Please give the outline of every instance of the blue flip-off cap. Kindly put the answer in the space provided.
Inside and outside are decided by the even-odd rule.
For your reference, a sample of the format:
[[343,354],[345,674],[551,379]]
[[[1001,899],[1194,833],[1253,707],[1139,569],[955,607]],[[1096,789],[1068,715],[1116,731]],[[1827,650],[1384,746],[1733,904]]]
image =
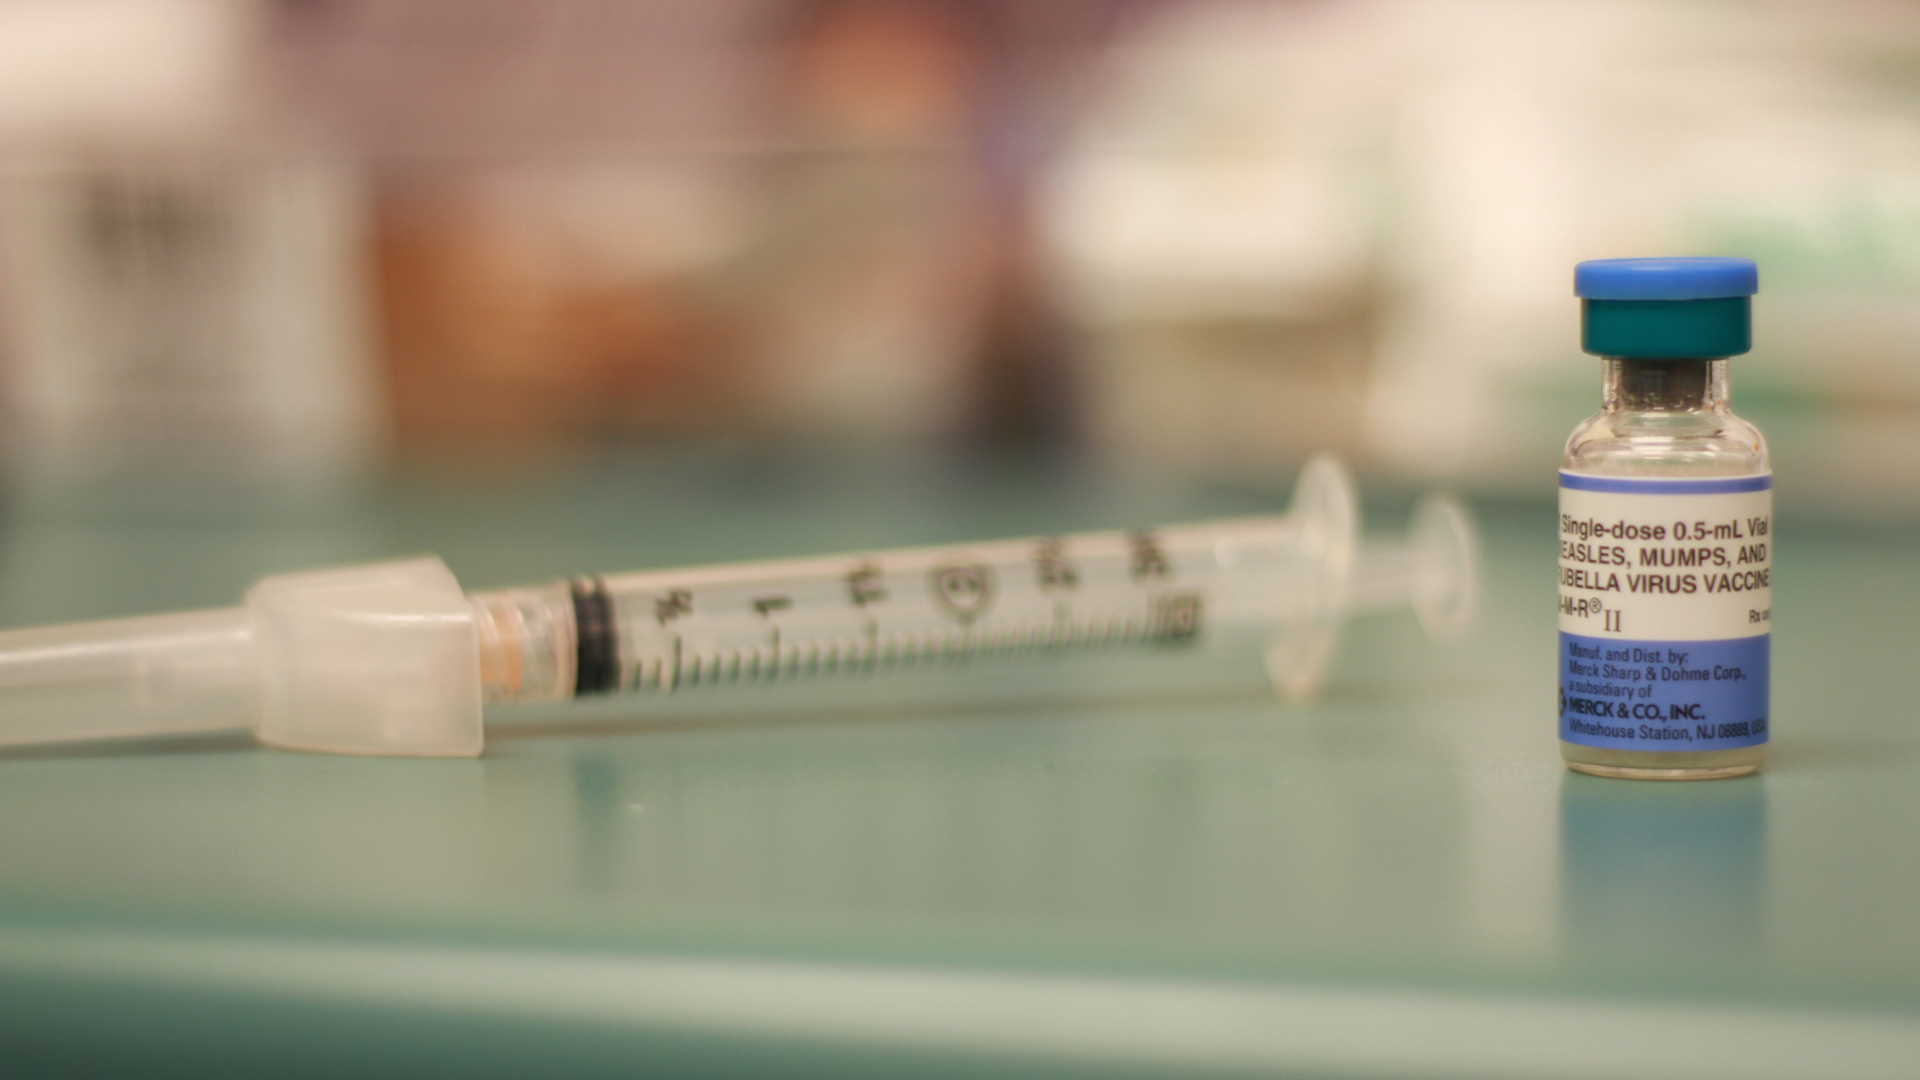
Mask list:
[[1724,257],[1673,257],[1593,260],[1579,263],[1575,269],[1575,294],[1582,299],[1582,349],[1588,353],[1615,358],[1722,358],[1747,353],[1751,347],[1751,296],[1757,292],[1758,272],[1753,260]]
[[1750,297],[1758,292],[1757,264],[1750,259],[1727,257],[1672,257],[1588,260],[1575,266],[1575,296],[1590,300],[1617,301],[1671,301]]

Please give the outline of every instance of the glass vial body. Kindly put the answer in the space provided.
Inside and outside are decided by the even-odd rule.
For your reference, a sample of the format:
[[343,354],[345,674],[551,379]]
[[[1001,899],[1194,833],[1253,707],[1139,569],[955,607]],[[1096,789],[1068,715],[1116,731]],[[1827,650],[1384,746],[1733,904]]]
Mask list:
[[[1751,774],[1761,763],[1766,733],[1767,631],[1770,627],[1771,469],[1761,432],[1730,410],[1726,359],[1606,359],[1603,409],[1573,430],[1561,461],[1561,752],[1569,768],[1596,775],[1642,779],[1709,779]],[[1743,622],[1732,641],[1667,641],[1671,626],[1706,617]],[[1633,747],[1568,741],[1570,721],[1588,732],[1632,731],[1639,738],[1601,739]]]

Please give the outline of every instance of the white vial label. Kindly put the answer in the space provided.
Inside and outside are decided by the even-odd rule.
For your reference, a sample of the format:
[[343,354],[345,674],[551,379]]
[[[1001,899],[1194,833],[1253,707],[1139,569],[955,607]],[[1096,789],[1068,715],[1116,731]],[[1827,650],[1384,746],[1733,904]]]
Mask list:
[[1750,746],[1767,740],[1770,666],[1771,476],[1689,479],[1601,477],[1562,471],[1559,521],[1560,737],[1566,741],[1605,748],[1688,752]]

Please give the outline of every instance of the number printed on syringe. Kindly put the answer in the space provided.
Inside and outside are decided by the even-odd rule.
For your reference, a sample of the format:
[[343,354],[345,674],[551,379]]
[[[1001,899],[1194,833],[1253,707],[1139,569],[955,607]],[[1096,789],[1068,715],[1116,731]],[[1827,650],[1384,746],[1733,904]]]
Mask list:
[[947,551],[905,551],[889,559],[864,555],[849,562],[804,561],[764,567],[764,574],[695,570],[672,582],[650,575],[588,580],[579,584],[604,596],[614,612],[621,647],[619,687],[658,690],[872,670],[876,668],[1141,641],[1180,644],[1200,634],[1206,607],[1200,579],[1180,588],[1181,560],[1157,532],[1138,532],[1000,542]]

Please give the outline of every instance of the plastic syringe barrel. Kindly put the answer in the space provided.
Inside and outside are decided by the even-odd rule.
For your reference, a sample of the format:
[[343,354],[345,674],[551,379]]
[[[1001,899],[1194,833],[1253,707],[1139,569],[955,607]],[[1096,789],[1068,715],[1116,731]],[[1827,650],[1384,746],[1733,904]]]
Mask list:
[[254,728],[260,709],[260,679],[249,620],[245,609],[238,607],[0,631],[0,745]]

